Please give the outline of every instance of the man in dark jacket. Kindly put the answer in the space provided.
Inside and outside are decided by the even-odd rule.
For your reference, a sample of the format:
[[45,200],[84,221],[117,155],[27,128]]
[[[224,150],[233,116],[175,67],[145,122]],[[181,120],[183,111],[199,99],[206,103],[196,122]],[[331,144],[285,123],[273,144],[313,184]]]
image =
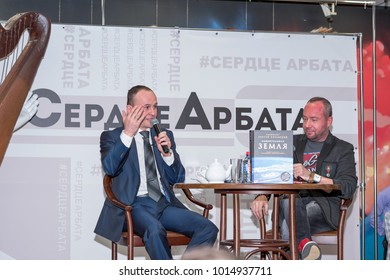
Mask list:
[[[294,136],[295,158],[294,169],[294,179],[308,183],[327,184],[338,184],[342,186],[341,191],[332,191],[328,193],[324,191],[314,190],[301,192],[296,201],[296,224],[298,249],[301,259],[321,259],[321,251],[319,247],[311,238],[312,234],[336,229],[338,225],[340,198],[352,198],[357,186],[356,165],[354,157],[354,149],[353,145],[332,135],[330,129],[333,120],[331,103],[326,99],[321,97],[312,97],[305,106],[303,113],[303,126],[304,134]],[[282,238],[287,238],[289,222],[288,199],[281,199],[280,206],[280,221]],[[255,198],[251,205],[252,211],[257,218],[261,218],[263,213],[268,214],[268,201],[266,196],[260,195]]]

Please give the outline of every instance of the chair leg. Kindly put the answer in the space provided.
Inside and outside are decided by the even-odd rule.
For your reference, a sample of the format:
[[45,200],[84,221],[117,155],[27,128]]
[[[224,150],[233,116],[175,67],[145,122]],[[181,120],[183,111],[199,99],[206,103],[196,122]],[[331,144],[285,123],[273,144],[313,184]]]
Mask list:
[[117,245],[116,243],[112,241],[112,260],[117,260]]
[[343,260],[343,245],[344,247],[343,242],[343,231],[339,231],[341,230],[339,228],[337,235],[338,233],[337,240],[338,238],[337,243],[337,259],[339,260]]
[[134,258],[134,244],[133,231],[131,231],[131,233],[127,235],[127,259],[129,260],[133,260]]
[[338,246],[338,258],[336,259],[340,260],[343,260],[343,249],[342,247],[343,245],[339,243]]

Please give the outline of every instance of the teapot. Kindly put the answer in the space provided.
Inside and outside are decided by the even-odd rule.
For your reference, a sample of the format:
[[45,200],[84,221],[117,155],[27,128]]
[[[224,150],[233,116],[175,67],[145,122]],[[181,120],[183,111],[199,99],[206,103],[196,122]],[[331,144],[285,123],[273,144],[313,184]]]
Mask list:
[[219,159],[214,159],[214,163],[213,161],[208,167],[206,166],[201,166],[197,173],[196,178],[200,183],[222,183],[230,176],[232,165],[229,165],[227,169],[217,160]]

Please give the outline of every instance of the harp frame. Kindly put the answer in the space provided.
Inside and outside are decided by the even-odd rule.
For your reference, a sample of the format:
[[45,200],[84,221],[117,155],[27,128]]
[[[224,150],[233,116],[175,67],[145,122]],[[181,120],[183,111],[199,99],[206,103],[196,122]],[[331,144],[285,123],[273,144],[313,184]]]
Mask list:
[[12,17],[5,23],[4,28],[0,23],[0,60],[8,59],[17,47],[21,38],[26,31],[30,34],[28,40],[4,79],[0,86],[0,166],[13,133],[14,128],[28,93],[34,80],[40,64],[45,54],[50,36],[51,28],[51,23],[49,19],[41,14],[36,12],[26,12],[17,14]]

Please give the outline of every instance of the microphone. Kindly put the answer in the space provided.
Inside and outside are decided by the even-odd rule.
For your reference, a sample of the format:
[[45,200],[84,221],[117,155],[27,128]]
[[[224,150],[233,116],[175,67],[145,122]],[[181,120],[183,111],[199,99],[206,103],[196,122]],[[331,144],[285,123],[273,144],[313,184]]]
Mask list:
[[[156,118],[151,120],[151,124],[152,124],[155,131],[158,136],[162,130],[161,129],[159,123],[159,122]],[[169,149],[168,146],[164,145],[162,145],[162,146],[164,153],[169,153]]]

